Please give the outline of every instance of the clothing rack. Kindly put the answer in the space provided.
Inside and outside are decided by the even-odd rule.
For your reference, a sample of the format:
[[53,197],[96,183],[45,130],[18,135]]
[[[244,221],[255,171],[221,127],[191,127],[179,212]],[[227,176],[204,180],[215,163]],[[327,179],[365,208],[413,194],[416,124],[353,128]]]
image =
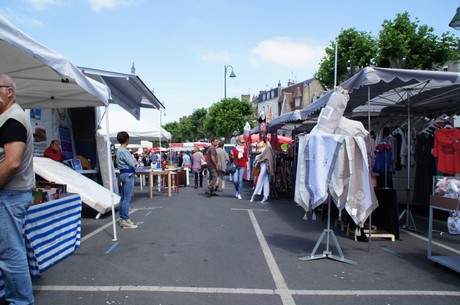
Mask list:
[[[314,248],[310,255],[305,256],[297,258],[302,261],[307,261],[321,259],[330,259],[349,264],[356,264],[356,262],[345,258],[337,239],[337,238],[334,232],[331,228],[331,197],[329,194],[327,201],[328,208],[327,223],[327,227],[323,231]],[[316,250],[317,251],[324,238],[326,238],[326,249],[320,254],[316,254]],[[335,246],[339,254],[338,256],[333,254],[330,248],[330,242],[331,236]]]

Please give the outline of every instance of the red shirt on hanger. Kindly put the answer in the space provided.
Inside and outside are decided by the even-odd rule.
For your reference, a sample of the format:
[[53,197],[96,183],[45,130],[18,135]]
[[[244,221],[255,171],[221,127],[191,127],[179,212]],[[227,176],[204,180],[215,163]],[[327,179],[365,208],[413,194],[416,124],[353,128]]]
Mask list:
[[432,153],[433,157],[438,158],[438,171],[447,174],[455,174],[460,173],[460,130],[453,128],[443,128],[434,133],[434,147]]

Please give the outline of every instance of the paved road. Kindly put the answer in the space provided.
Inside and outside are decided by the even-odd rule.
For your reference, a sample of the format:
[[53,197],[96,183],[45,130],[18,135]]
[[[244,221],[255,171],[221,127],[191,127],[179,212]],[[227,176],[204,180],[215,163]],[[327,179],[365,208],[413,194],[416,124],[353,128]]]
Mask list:
[[[244,200],[237,200],[231,184],[227,181],[225,191],[218,197],[208,198],[204,196],[204,188],[183,187],[171,197],[157,192],[151,201],[146,190],[140,191],[138,185],[131,206],[131,219],[140,225],[137,230],[118,229],[117,241],[112,241],[111,215],[104,215],[101,219],[95,220],[96,213],[86,207],[83,212],[81,247],[72,255],[43,273],[41,279],[34,280],[36,304],[100,305],[107,304],[183,304],[192,305],[215,304],[227,305],[244,304],[250,305],[351,304],[408,304],[413,305],[460,304],[460,274],[426,260],[427,243],[422,235],[403,230],[398,241],[374,240],[369,244],[356,242],[338,228],[333,228],[345,257],[357,264],[348,264],[328,258],[302,262],[297,258],[310,254],[327,224],[319,216],[317,220],[303,220],[304,211],[291,201],[270,199],[269,204],[249,203],[251,189],[249,183],[245,185]],[[454,242],[456,254],[436,245],[435,252],[460,255],[458,239]],[[339,255],[331,239],[331,253]],[[323,242],[317,253],[321,254],[325,250]]]

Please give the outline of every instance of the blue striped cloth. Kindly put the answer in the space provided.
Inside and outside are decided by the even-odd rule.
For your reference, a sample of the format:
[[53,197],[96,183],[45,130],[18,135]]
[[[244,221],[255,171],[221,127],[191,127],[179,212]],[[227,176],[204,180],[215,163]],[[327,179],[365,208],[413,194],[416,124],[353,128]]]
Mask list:
[[[82,205],[80,196],[77,193],[63,198],[31,206],[27,211],[24,229],[30,272],[33,278],[39,278],[41,273],[60,261],[74,253],[75,249],[80,247],[81,229],[81,213]],[[0,299],[4,297],[4,283],[0,273]]]

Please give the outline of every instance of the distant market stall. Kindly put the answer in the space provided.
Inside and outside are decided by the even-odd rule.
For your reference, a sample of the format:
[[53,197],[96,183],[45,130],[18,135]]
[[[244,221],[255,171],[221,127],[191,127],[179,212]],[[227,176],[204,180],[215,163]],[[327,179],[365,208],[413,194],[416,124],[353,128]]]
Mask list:
[[180,151],[192,151],[197,147],[203,149],[210,146],[210,143],[202,142],[187,142],[183,143],[170,143],[169,146],[170,150],[175,152]]

